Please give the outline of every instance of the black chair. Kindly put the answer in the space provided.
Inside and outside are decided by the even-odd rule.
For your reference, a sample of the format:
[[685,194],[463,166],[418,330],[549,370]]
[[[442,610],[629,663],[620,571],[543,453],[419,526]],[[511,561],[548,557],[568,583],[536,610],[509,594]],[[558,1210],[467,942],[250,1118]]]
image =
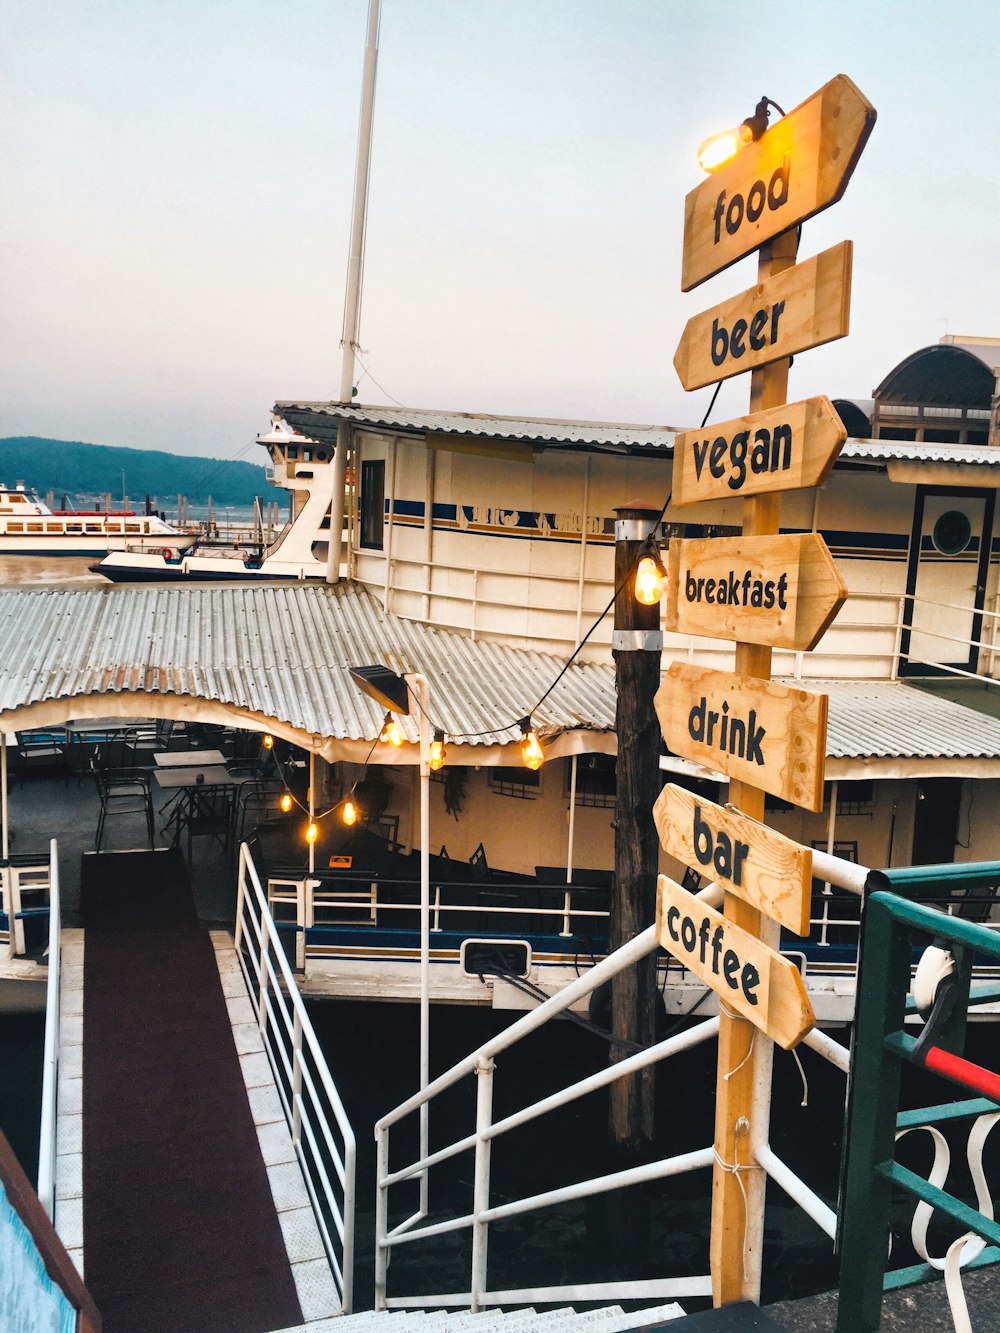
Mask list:
[[154,845],[154,822],[153,803],[148,773],[140,769],[102,770],[95,764],[92,769],[100,801],[100,811],[95,838],[95,850],[100,852],[108,818],[125,815],[130,816],[141,814],[145,816],[150,850]]
[[192,863],[194,839],[198,837],[212,837],[226,854],[230,851],[233,826],[233,808],[234,788],[229,786],[196,786],[185,789],[186,807],[182,815],[182,822],[186,829],[188,863]]
[[472,878],[478,881],[489,881],[491,874],[483,843],[479,843],[469,860]]

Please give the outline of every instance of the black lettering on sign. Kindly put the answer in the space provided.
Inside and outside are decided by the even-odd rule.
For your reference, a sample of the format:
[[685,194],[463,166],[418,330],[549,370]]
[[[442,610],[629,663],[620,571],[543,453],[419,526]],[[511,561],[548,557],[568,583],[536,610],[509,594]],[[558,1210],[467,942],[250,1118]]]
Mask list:
[[696,857],[702,866],[713,868],[717,877],[738,886],[742,884],[743,866],[750,849],[748,844],[738,839],[733,840],[724,830],[714,831],[702,817],[700,804],[695,803],[693,813],[693,844]]
[[741,574],[732,570],[723,578],[696,576],[689,568],[685,573],[684,592],[687,603],[760,608],[765,609],[787,609],[788,575],[783,572],[777,580],[771,579],[765,580],[755,576],[752,569],[747,568]]
[[756,1006],[760,1001],[755,992],[760,982],[760,974],[752,962],[743,963],[735,950],[727,947],[723,954],[724,926],[717,923],[713,932],[710,917],[703,916],[699,924],[689,915],[682,916],[677,905],[671,905],[666,916],[667,929],[671,939],[680,947],[676,955],[680,957],[682,952],[697,958],[702,966],[708,966],[708,956],[711,955],[711,972],[717,976],[722,974],[728,986],[733,990],[741,990],[748,1004]]
[[746,721],[729,713],[729,703],[724,700],[720,710],[708,709],[706,696],[702,696],[699,702],[691,709],[688,720],[688,731],[692,740],[710,747],[716,747],[719,751],[762,766],[765,762],[761,746],[767,730],[757,723],[757,710],[751,707]]
[[752,345],[754,350],[762,350],[770,342],[771,346],[777,342],[780,316],[785,307],[785,301],[777,301],[770,308],[764,307],[755,313],[749,324],[742,317],[736,320],[730,330],[719,324],[718,318],[713,319],[711,347],[711,357],[714,364],[720,367],[730,358],[738,360],[746,353],[747,348],[744,340],[749,330],[753,330]]
[[[793,432],[790,424],[782,423],[769,430],[761,427],[754,432],[752,449],[749,430],[737,431],[730,440],[724,436],[692,442],[691,446],[696,479],[700,480],[706,464],[712,476],[719,480],[729,472],[727,486],[734,491],[740,491],[749,475],[776,473],[789,470],[792,463]],[[751,322],[751,339],[756,320]]]
[[745,218],[752,223],[759,219],[766,205],[769,211],[775,211],[788,202],[790,167],[790,157],[786,155],[781,166],[775,170],[766,186],[763,179],[754,182],[747,192],[746,201],[738,192],[729,198],[724,190],[719,193],[714,212],[714,243],[718,245],[722,237],[722,227],[731,236],[738,232]]

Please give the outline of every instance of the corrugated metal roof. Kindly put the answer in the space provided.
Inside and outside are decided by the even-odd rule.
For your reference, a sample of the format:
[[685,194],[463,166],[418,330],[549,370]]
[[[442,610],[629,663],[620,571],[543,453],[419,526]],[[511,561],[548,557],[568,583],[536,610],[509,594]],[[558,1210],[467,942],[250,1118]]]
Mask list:
[[[356,585],[308,586],[271,584],[224,587],[136,587],[53,590],[10,588],[0,590],[0,714],[45,701],[140,692],[201,699],[237,707],[321,740],[371,741],[378,733],[383,714],[350,680],[346,668],[380,662],[400,672],[420,671],[429,679],[433,724],[454,737],[466,734],[469,745],[504,745],[520,738],[516,724],[552,685],[564,663],[554,656],[481,642],[386,614],[373,595]],[[535,731],[551,737],[571,729],[614,729],[616,695],[613,666],[573,664],[534,714]],[[403,722],[410,739],[417,739],[417,720]]]
[[[557,446],[582,445],[623,451],[636,450],[672,453],[677,430],[671,428],[546,420],[363,405],[345,406],[334,403],[302,403],[278,402],[273,410],[301,433],[318,435],[324,418],[333,423],[345,418],[360,426],[420,432],[429,431]],[[1000,450],[977,446],[887,440],[849,439],[843,447],[841,458],[877,462],[899,460],[1000,466]]]
[[972,759],[1000,759],[1000,719],[898,682],[865,682],[809,681],[807,688],[829,695],[827,754],[829,758]]

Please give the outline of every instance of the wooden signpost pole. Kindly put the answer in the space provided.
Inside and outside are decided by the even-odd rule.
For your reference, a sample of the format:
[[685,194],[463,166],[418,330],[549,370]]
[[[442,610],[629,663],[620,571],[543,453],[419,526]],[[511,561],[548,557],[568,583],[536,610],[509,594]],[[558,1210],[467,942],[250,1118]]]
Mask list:
[[[762,1169],[754,1163],[753,1144],[766,1142],[773,1045],[751,1023],[722,1007],[716,1097],[715,1153],[711,1239],[711,1268],[715,1306],[748,1299],[759,1303],[765,1181]],[[777,407],[787,401],[789,357],[752,371],[750,412]],[[781,494],[773,492],[745,497],[743,504],[743,534],[756,536],[773,535],[779,532]],[[735,894],[725,893],[724,912],[727,919],[776,948],[779,927]],[[761,247],[758,277],[760,282],[794,265],[799,237],[795,229]],[[735,666],[736,674],[770,680],[772,650],[768,646],[737,642]],[[739,780],[730,784],[730,804],[755,819],[763,820],[764,791]]]

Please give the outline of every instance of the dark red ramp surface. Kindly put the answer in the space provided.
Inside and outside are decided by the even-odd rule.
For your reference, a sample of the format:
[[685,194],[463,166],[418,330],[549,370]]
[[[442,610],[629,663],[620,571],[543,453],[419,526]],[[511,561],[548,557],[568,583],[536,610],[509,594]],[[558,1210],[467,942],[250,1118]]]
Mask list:
[[179,852],[171,851],[84,856],[80,908],[85,932],[83,1083],[84,1258],[87,1284],[104,1319],[105,1333],[162,1333],[166,1330],[264,1332],[302,1323],[302,1317],[246,1094],[210,938],[199,925],[185,867]]

